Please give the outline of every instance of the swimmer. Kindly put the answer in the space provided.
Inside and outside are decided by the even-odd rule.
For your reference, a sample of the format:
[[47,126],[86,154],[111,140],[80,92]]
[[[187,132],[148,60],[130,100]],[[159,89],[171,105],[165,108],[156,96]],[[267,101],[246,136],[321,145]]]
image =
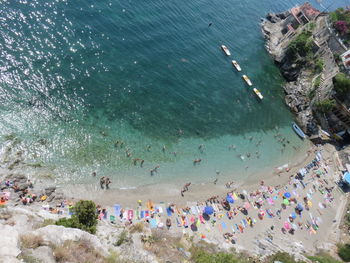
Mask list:
[[163,145],[162,149],[163,153],[165,153],[166,149],[165,145]]
[[140,167],[143,167],[143,165],[145,161],[145,160],[142,159],[140,163]]
[[114,144],[114,145],[117,149],[119,145],[119,141],[116,141]]
[[198,148],[201,153],[203,153],[204,145],[202,144],[200,144]]
[[150,175],[153,176],[154,174],[154,169],[151,169],[150,171]]
[[138,158],[134,158],[133,160],[133,164],[136,166],[137,165],[137,161],[140,160]]
[[175,158],[177,156],[177,152],[172,152],[172,153],[174,156]]
[[151,145],[147,145],[146,150],[149,152],[151,148]]
[[95,177],[96,177],[97,173],[96,175],[96,172],[92,172],[92,176]]
[[217,178],[216,178],[213,183],[216,185],[218,180]]
[[218,170],[216,170],[216,174],[219,175],[220,173],[220,171]]
[[252,156],[250,155],[252,154],[248,153],[245,155],[249,158]]
[[253,139],[253,137],[251,135],[249,138],[249,141],[252,141]]

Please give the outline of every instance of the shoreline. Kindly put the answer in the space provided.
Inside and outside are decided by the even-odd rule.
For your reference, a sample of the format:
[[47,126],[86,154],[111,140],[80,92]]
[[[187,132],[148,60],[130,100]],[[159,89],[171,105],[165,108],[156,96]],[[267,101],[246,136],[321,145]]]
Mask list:
[[268,173],[264,172],[260,173],[255,176],[242,181],[234,181],[234,184],[230,189],[225,186],[226,181],[220,180],[215,184],[212,182],[194,183],[189,187],[189,191],[185,193],[185,197],[181,197],[180,193],[182,186],[189,182],[185,181],[177,184],[175,183],[164,184],[166,183],[154,184],[150,184],[137,187],[130,187],[129,189],[115,188],[111,188],[107,190],[100,189],[98,176],[95,184],[79,184],[63,185],[58,188],[63,191],[64,195],[73,199],[88,199],[105,206],[111,206],[116,203],[133,208],[137,206],[137,200],[141,199],[144,202],[151,200],[156,203],[174,203],[185,206],[187,202],[196,202],[207,198],[214,194],[219,195],[225,194],[229,191],[240,188],[245,189],[248,191],[257,187],[261,181],[271,184],[277,181],[281,184],[285,184],[289,179],[290,175],[296,172],[303,165],[313,159],[312,155],[307,155],[307,153],[317,148],[310,143],[307,151],[298,158],[292,162],[288,162],[288,171],[282,169],[279,176],[277,167],[272,168],[274,172]]

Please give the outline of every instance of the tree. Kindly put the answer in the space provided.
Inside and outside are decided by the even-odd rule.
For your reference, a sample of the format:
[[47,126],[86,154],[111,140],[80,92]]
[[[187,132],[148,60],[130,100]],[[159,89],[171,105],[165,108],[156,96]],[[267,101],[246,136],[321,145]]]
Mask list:
[[321,112],[324,113],[326,113],[332,110],[335,106],[335,102],[334,100],[326,99],[316,104],[317,109]]
[[63,218],[59,219],[56,223],[56,225],[62,225],[66,227],[78,228],[91,233],[94,234],[96,233],[97,217],[96,210],[96,206],[94,202],[87,200],[82,200],[78,202],[77,202],[74,208],[73,209],[73,214],[71,218]]
[[343,261],[348,262],[350,261],[350,244],[346,244],[344,245],[343,245],[339,248],[338,253],[339,256]]
[[334,26],[337,31],[342,35],[344,35],[348,33],[348,29],[347,22],[343,21],[338,21],[334,23]]
[[334,88],[336,92],[339,96],[343,96],[347,94],[350,90],[350,81],[344,73],[338,73],[333,80],[334,86]]

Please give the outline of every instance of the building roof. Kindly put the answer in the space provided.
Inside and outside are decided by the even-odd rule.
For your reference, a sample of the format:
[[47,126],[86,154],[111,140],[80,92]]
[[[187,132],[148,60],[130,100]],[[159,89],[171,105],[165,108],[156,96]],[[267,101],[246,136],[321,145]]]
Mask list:
[[298,22],[300,23],[302,22],[298,19],[298,15],[301,11],[305,17],[309,20],[311,20],[315,18],[316,16],[320,14],[320,11],[313,7],[310,3],[307,2],[303,4],[304,5],[294,7],[290,10],[291,14],[295,17]]

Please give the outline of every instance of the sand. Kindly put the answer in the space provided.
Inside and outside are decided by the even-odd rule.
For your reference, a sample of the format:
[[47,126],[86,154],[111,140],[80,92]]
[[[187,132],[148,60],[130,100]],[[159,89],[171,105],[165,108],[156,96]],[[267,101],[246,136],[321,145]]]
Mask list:
[[[191,228],[177,227],[176,219],[184,215],[182,208],[199,203],[203,204],[209,197],[217,195],[223,198],[230,190],[240,194],[244,189],[249,193],[261,187],[259,178],[253,182],[247,182],[240,185],[236,185],[230,189],[226,188],[223,182],[192,185],[182,198],[180,194],[182,183],[177,185],[150,185],[135,189],[127,189],[123,190],[117,189],[104,190],[100,189],[98,184],[94,185],[76,185],[63,189],[65,194],[76,199],[91,199],[107,208],[109,212],[113,213],[113,205],[117,203],[128,209],[137,209],[137,200],[142,200],[144,210],[146,201],[150,200],[164,208],[170,203],[175,203],[180,212],[172,216],[172,227],[169,232],[181,232],[186,233],[198,240],[205,236],[206,241],[234,248],[238,250],[247,250],[255,254],[262,254],[280,249],[285,250],[291,253],[315,252],[323,247],[329,249],[336,244],[339,236],[337,230],[346,202],[346,198],[336,185],[340,174],[337,153],[332,145],[312,147],[304,157],[296,163],[289,165],[290,170],[268,175],[264,177],[264,186],[277,186],[284,192],[296,193],[297,202],[303,203],[303,199],[314,185],[316,189],[312,195],[312,206],[309,211],[304,210],[301,217],[297,216],[293,223],[300,223],[303,229],[298,226],[294,234],[283,234],[281,230],[296,205],[287,206],[287,210],[282,209],[281,220],[276,216],[269,218],[265,216],[263,220],[258,220],[258,209],[252,207],[248,210],[249,216],[256,220],[256,224],[252,227],[247,226],[242,234],[235,226],[247,217],[240,212],[230,221],[226,215],[226,211],[220,211],[206,223],[201,225],[197,231],[193,232]],[[321,151],[322,157],[319,168],[308,173],[305,177],[304,181],[306,185],[305,189],[295,180],[291,176],[311,162],[315,157],[315,151]],[[323,195],[318,189],[321,182],[328,187],[334,187],[332,194],[333,202],[325,201],[326,190]],[[278,197],[273,205],[264,204],[263,209],[272,209],[274,213],[281,208],[282,198]],[[319,228],[312,233],[306,227],[313,219],[317,221]],[[233,234],[237,244],[227,243],[223,236],[227,232]],[[322,171],[321,180],[326,179],[328,185],[323,181],[319,181],[315,175],[316,170]],[[243,206],[244,202],[238,199],[232,207]],[[163,213],[158,220],[165,223],[167,216]],[[319,207],[321,203],[326,204],[326,208]],[[297,183],[297,188],[293,187],[293,182]],[[118,222],[118,224],[124,224],[124,221]],[[192,215],[187,215],[189,220]],[[216,223],[211,223],[214,218]],[[222,227],[223,222],[226,228]],[[272,225],[274,229],[270,230]]]

